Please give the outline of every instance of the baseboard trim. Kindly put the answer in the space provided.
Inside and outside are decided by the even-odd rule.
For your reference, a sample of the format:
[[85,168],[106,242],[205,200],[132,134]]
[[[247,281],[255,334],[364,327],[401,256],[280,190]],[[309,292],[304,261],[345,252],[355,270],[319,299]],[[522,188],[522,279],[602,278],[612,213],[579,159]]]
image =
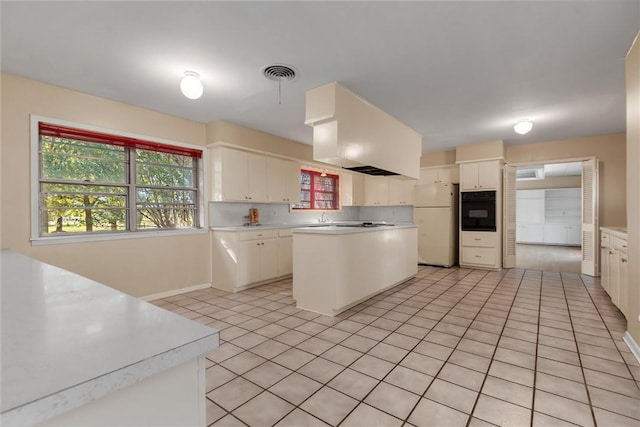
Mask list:
[[624,341],[627,345],[635,357],[638,362],[640,363],[640,347],[635,341],[628,331],[624,333],[623,339]]
[[141,297],[138,297],[142,300],[147,302],[168,297],[190,292],[204,289],[211,288],[211,283],[205,283],[203,284],[195,285],[183,288],[168,291],[149,295]]

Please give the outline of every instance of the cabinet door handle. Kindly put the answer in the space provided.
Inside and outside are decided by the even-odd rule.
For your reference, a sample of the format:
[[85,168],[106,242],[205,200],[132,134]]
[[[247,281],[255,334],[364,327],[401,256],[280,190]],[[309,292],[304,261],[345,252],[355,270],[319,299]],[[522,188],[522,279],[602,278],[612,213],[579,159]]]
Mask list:
[[256,243],[257,246],[261,245],[259,244],[261,243]]
[[621,258],[621,262],[624,263],[628,262],[627,261],[627,259]]

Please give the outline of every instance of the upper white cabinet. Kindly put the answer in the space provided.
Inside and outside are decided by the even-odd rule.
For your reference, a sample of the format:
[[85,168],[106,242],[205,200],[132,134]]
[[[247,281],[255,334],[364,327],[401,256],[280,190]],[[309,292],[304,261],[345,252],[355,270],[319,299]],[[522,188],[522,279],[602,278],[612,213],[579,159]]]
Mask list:
[[385,176],[366,176],[364,179],[364,206],[373,206],[388,205],[389,201],[389,179]]
[[340,173],[340,184],[341,188],[340,203],[341,206],[360,206],[364,204],[364,184],[365,176],[357,173]]
[[270,202],[299,203],[300,199],[300,165],[293,161],[271,157],[267,157],[268,191],[268,199]]
[[213,184],[211,198],[216,201],[268,202],[267,188],[267,157],[257,154],[225,147],[217,147],[211,150],[211,165]]
[[461,190],[465,191],[482,190],[495,190],[499,188],[500,182],[500,175],[501,169],[500,162],[496,160],[497,161],[484,161],[480,162],[464,163],[460,165],[460,178]]
[[414,189],[416,181],[414,180],[400,179],[391,177],[389,180],[389,198],[388,205],[413,205]]
[[420,174],[420,180],[417,182],[420,184],[443,183],[447,184],[458,183],[460,182],[460,169],[458,165],[451,165],[453,166],[439,167],[434,167],[422,168]]

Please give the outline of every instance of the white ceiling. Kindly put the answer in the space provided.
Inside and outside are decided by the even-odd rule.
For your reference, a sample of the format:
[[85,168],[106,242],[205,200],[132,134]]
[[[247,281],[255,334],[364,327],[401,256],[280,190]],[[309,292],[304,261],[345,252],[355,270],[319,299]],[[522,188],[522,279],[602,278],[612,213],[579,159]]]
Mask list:
[[[333,81],[338,81],[423,134],[423,152],[452,148],[457,145],[499,139],[511,145],[625,131],[624,59],[640,23],[640,1],[515,2],[177,2],[1,2],[1,71],[202,122],[229,121],[308,144],[312,143],[312,129],[304,125],[304,94],[308,90]],[[282,83],[282,105],[278,104],[277,84],[260,75],[262,67],[275,63],[291,64],[299,74],[295,81]],[[179,92],[179,81],[185,69],[200,72],[206,91],[200,100],[188,100]],[[534,129],[526,136],[515,135],[511,127],[521,117],[534,120]]]

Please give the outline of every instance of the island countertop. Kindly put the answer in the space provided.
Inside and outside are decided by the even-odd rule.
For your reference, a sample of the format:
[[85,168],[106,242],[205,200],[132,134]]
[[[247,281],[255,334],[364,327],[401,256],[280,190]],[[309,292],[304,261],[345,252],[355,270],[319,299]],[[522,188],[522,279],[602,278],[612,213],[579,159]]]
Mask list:
[[294,228],[291,232],[296,233],[325,234],[333,235],[352,234],[357,233],[381,231],[408,228],[417,228],[417,225],[410,223],[398,223],[394,225],[367,226],[365,227],[339,225],[317,226]]
[[218,346],[219,339],[217,331],[78,275],[3,249],[0,253],[1,273],[2,370],[1,389],[2,393],[1,420],[4,427],[32,425],[104,396],[129,385],[205,354]]

